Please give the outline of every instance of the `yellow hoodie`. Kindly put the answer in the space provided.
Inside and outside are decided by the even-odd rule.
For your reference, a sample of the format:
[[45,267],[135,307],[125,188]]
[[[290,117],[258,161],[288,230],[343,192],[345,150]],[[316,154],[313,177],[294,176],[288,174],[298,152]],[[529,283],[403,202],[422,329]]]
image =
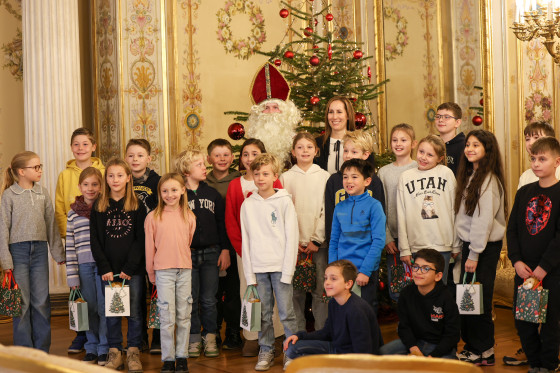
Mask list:
[[[70,205],[75,202],[75,197],[81,195],[78,185],[79,185],[79,177],[82,170],[76,165],[76,161],[74,159],[67,162],[66,169],[62,171],[59,175],[57,182],[55,198],[55,217],[58,228],[62,238],[66,238],[67,215],[70,209]],[[92,166],[100,170],[103,176],[105,168],[101,160],[96,157],[92,157]]]

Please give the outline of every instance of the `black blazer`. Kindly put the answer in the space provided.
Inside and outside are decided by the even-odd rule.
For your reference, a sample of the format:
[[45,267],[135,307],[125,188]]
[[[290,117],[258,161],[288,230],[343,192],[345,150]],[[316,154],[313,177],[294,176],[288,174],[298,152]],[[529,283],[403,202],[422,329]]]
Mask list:
[[[316,138],[317,145],[320,150],[319,156],[314,159],[314,163],[320,166],[322,169],[327,170],[329,153],[330,151],[330,137],[326,139],[326,141],[323,145],[323,136],[321,135]],[[368,158],[367,161],[375,167],[375,160],[373,152]]]

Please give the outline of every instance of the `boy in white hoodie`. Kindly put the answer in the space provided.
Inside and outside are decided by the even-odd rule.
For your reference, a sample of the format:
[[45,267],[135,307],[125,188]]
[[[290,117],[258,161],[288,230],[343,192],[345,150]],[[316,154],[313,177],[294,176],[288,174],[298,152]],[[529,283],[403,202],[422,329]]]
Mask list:
[[274,189],[273,184],[278,178],[280,167],[279,161],[271,154],[265,153],[256,157],[251,164],[251,169],[258,192],[250,195],[242,204],[240,214],[241,220],[243,263],[244,273],[248,285],[256,286],[261,302],[261,328],[258,339],[260,350],[257,364],[254,370],[261,371],[267,370],[274,364],[274,331],[272,321],[272,313],[275,297],[286,338],[297,332],[295,313],[293,307],[293,297],[292,278],[294,273],[298,248],[298,228],[296,211],[290,195],[283,189]]

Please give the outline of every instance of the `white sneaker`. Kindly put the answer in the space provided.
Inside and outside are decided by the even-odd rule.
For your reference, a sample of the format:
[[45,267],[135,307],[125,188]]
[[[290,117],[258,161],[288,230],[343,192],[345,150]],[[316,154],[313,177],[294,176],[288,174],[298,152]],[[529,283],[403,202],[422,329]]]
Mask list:
[[270,369],[274,364],[274,358],[275,353],[274,349],[270,349],[272,350],[266,352],[260,351],[258,357],[258,361],[255,367],[256,372],[257,371],[265,371]]
[[285,354],[284,353],[283,362],[283,370],[286,370],[289,365],[289,364],[294,360],[290,358]]
[[202,347],[202,342],[190,342],[189,345],[188,352],[188,356],[191,358],[195,358],[200,356],[203,346]]

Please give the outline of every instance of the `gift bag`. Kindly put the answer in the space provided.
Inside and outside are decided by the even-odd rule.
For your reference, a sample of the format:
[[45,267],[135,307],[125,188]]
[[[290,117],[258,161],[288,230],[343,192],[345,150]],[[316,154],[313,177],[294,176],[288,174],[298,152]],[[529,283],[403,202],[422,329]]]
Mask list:
[[76,331],[85,331],[89,330],[88,307],[79,289],[70,291],[68,306],[69,306],[69,329]]
[[412,274],[411,269],[406,263],[402,262],[398,265],[396,255],[394,255],[394,264],[391,268],[391,281],[389,287],[390,291],[395,294],[399,293],[409,284],[413,282]]
[[312,254],[307,254],[307,257],[300,254],[297,262],[293,278],[293,288],[295,289],[307,291],[313,291],[316,286],[316,266],[312,259]]
[[22,299],[21,290],[16,283],[12,271],[5,273],[1,288],[0,289],[0,314],[11,317],[17,317],[21,316],[22,310]]
[[261,304],[260,299],[258,295],[256,287],[253,285],[249,285],[246,291],[242,300],[242,305],[240,327],[248,331],[261,331]]
[[361,286],[356,283],[358,282],[355,282],[351,290],[354,293],[358,296],[361,297]]
[[130,290],[129,286],[125,285],[125,280],[123,280],[122,283],[109,281],[109,285],[105,285],[105,317],[115,317],[130,316]]
[[148,323],[147,327],[149,328],[160,329],[160,320],[159,309],[157,304],[158,300],[157,290],[155,286],[154,285],[152,293],[149,310]]
[[527,289],[523,287],[523,284],[518,286],[515,313],[515,319],[535,323],[546,323],[546,318],[548,301],[549,291],[548,289],[542,289],[542,280],[535,289]]
[[473,315],[479,315],[484,313],[483,306],[482,284],[476,282],[476,274],[473,274],[473,278],[470,284],[466,284],[466,279],[467,273],[465,273],[463,279],[463,284],[456,284],[456,300],[460,314]]

